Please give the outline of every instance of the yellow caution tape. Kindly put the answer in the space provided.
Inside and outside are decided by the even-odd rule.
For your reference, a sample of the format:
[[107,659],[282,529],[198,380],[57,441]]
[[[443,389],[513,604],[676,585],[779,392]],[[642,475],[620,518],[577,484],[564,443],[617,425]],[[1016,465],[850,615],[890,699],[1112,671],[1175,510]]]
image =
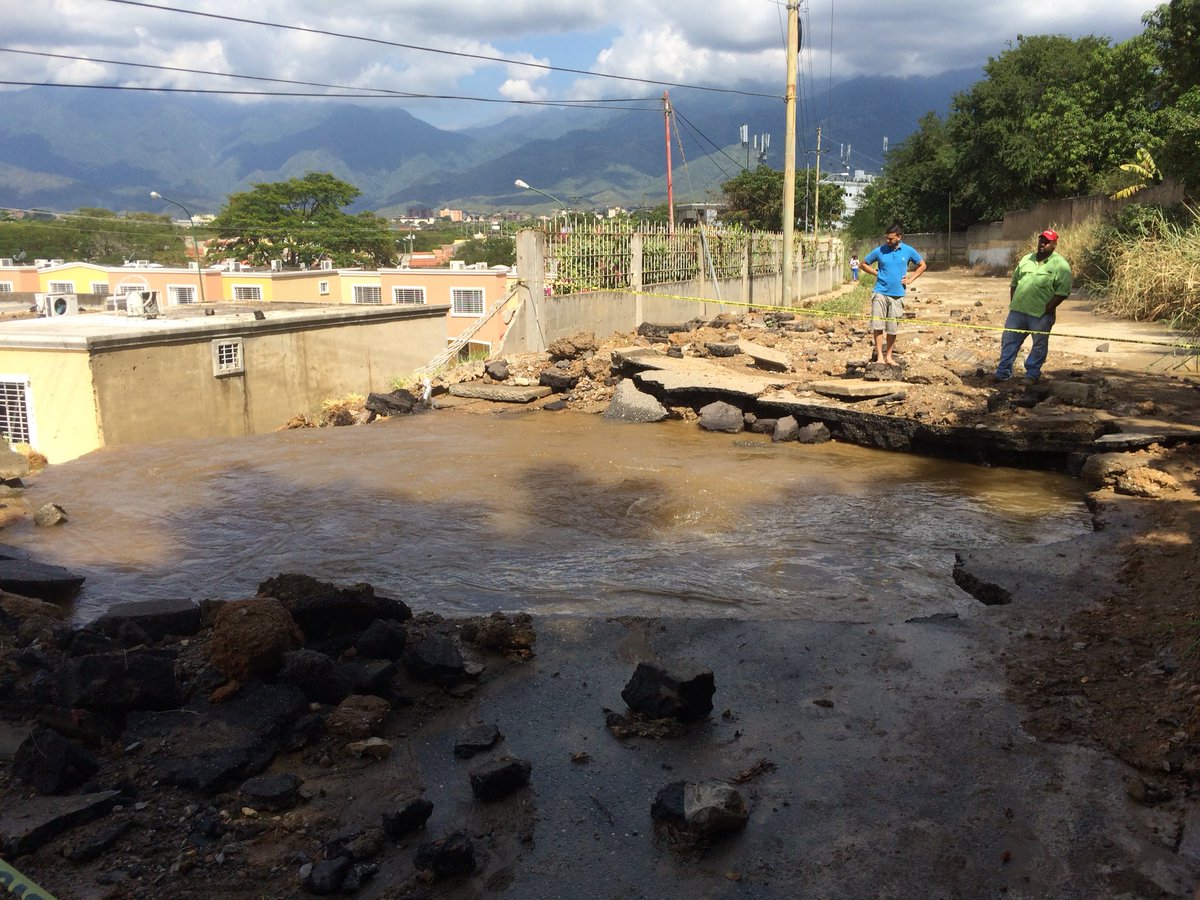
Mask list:
[[913,318],[892,319],[875,317],[865,313],[836,313],[818,309],[696,297],[685,295],[623,290],[622,292],[641,296],[701,303],[710,303],[756,310],[783,312],[811,316],[815,318],[840,318],[903,323],[949,328],[996,332],[1008,331],[1024,334],[1050,334],[1059,338],[1074,338],[1107,342],[1135,344],[1179,350],[1200,351],[1200,344],[1194,344],[1183,341],[1159,341],[1139,338],[1103,337],[1059,331],[1045,332],[1021,329],[1010,329],[1003,326]]
[[2,859],[0,859],[0,887],[8,893],[25,900],[57,900],[51,893],[39,887]]

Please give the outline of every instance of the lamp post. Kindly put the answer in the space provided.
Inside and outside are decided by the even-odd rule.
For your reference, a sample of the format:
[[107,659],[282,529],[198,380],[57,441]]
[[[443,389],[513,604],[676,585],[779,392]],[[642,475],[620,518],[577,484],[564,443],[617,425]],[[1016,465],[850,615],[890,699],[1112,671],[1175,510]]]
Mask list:
[[188,218],[193,247],[196,258],[197,269],[200,292],[200,300],[202,304],[206,302],[202,266],[202,260],[194,226],[194,220],[192,215],[183,204],[165,197],[156,191],[151,191],[150,196],[178,207],[182,210]]
[[530,185],[521,179],[517,179],[514,183],[516,187],[526,190],[530,190],[540,194],[552,200],[561,206],[564,212],[569,212],[567,205],[561,200],[553,195],[545,191]]

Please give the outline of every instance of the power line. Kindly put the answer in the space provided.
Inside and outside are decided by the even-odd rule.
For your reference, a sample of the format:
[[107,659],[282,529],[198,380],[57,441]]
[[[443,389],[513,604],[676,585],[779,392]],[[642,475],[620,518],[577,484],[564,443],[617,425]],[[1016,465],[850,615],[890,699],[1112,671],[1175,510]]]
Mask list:
[[[447,97],[382,88],[360,87],[318,82],[313,82],[172,66],[141,63],[39,51],[0,47],[0,52],[74,61],[81,61],[137,68],[310,87],[328,88],[345,91],[360,91],[365,90],[375,92],[382,98],[398,97],[408,99],[461,99],[482,102],[503,102],[536,105],[558,105],[574,108],[607,108],[603,106],[592,107],[592,104],[652,102],[654,98],[647,97],[633,98],[598,98],[591,100],[514,100],[474,97]],[[278,92],[270,96],[325,96],[362,98],[360,94],[315,95],[292,92]],[[106,89],[156,90],[152,87],[97,85]],[[23,83],[31,86],[56,86],[57,82],[43,83]],[[186,91],[186,88],[160,88],[164,91]],[[62,85],[76,87],[80,85]]]
[[726,88],[710,87],[598,72],[461,51],[455,51],[387,40],[381,38],[337,32],[301,26],[146,3],[141,0],[108,0],[108,2],[160,11],[273,28],[327,37],[351,40],[416,51],[505,64],[562,73],[694,90],[778,99],[777,95]]

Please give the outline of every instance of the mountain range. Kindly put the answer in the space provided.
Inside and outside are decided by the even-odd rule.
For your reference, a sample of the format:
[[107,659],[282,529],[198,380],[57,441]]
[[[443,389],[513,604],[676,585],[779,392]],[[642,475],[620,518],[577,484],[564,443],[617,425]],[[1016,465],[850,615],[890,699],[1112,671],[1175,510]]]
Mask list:
[[[363,192],[354,208],[402,215],[409,207],[490,210],[549,206],[546,196],[514,187],[519,178],[577,207],[653,205],[666,196],[664,125],[660,102],[651,100],[635,111],[549,109],[462,131],[440,130],[384,100],[368,107],[330,99],[235,102],[202,96],[45,87],[0,93],[0,207],[67,211],[90,205],[121,211],[162,211],[162,204],[148,197],[152,189],[184,204],[195,214],[219,211],[227,196],[257,183],[297,177],[311,171],[331,172]],[[816,132],[809,122],[823,121],[821,171],[838,167],[839,150],[851,145],[850,168],[879,171],[885,138],[894,146],[912,132],[925,112],[946,113],[953,95],[979,79],[981,71],[972,67],[925,78],[864,77],[845,81],[798,103],[798,168],[815,163]],[[676,202],[707,200],[747,163],[747,150],[738,143],[739,127],[745,122],[751,134],[772,134],[767,165],[783,168],[784,103],[779,99],[679,89],[670,93],[678,130],[671,147]]]

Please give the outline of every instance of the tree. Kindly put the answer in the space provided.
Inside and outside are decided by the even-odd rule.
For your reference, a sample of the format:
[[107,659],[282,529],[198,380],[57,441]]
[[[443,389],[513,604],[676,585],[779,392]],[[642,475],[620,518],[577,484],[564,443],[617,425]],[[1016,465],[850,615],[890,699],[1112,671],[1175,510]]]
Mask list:
[[[782,226],[782,214],[784,173],[761,164],[755,170],[747,169],[721,185],[726,201],[725,221],[755,230],[780,231]],[[841,187],[821,181],[819,188],[819,226],[826,228],[839,221],[845,210],[845,198]],[[795,202],[793,214],[797,219],[813,208],[812,199],[816,185],[815,172],[796,172]]]
[[455,258],[469,265],[483,262],[490,266],[503,265],[512,267],[516,263],[515,242],[514,238],[497,235],[492,235],[482,239],[473,239],[458,245],[455,251]]
[[395,264],[396,241],[385,220],[371,213],[349,214],[341,210],[361,194],[357,188],[327,173],[310,173],[302,178],[279,182],[254,184],[252,190],[232,195],[211,225],[220,238],[208,251],[208,257],[218,259],[230,256],[255,265],[265,265],[278,258],[286,266],[312,266],[327,258],[338,266],[383,266]]
[[1161,74],[1156,87],[1155,100],[1157,132],[1163,144],[1155,155],[1164,174],[1178,178],[1190,192],[1200,191],[1200,155],[1195,151],[1200,144],[1200,55],[1195,51],[1200,42],[1200,0],[1171,0],[1146,15],[1143,20],[1146,27],[1145,36],[1153,45],[1161,65]]

